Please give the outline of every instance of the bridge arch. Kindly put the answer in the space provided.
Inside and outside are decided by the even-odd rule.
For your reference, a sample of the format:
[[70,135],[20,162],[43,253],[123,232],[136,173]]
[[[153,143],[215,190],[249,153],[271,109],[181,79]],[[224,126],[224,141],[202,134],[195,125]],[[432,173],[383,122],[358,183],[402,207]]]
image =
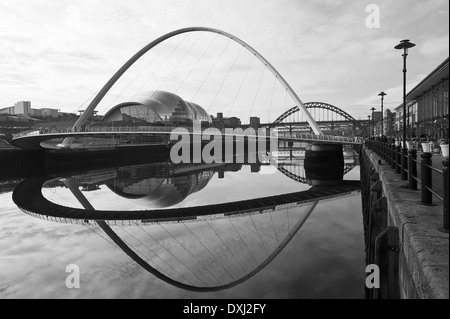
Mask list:
[[168,33],[156,39],[144,47],[128,60],[110,79],[93,99],[89,105],[74,125],[72,129],[74,131],[84,125],[94,110],[104,97],[106,94],[127,70],[147,52],[160,43],[170,38],[180,34],[191,32],[210,32],[218,34],[228,38],[241,45],[249,52],[261,61],[278,80],[283,86],[306,118],[314,133],[318,135],[322,135],[321,130],[314,119],[308,111],[301,100],[282,76],[261,54],[245,42],[231,34],[217,29],[205,27],[189,27],[176,30]]
[[[333,105],[327,103],[319,102],[309,102],[304,104],[304,107],[307,109],[317,108],[326,110],[331,111],[343,117],[357,126],[361,130],[364,135],[366,135],[365,129],[355,118],[348,113],[341,109]],[[294,106],[279,116],[272,124],[272,126],[275,126],[291,115],[296,113],[300,111],[300,109],[298,106]]]
[[[302,175],[297,173],[295,169],[292,169],[292,166],[284,166],[283,164],[279,164],[277,168],[279,172],[280,172],[287,177],[294,181],[304,184],[309,184],[310,181],[305,177],[307,176],[300,176]],[[353,164],[345,164],[344,170],[343,173],[344,176],[348,173],[355,167],[356,167],[356,164],[352,163]]]
[[[114,243],[139,265],[144,269],[158,278],[176,287],[190,291],[203,292],[219,291],[233,287],[242,283],[255,275],[267,266],[289,243],[304,224],[314,210],[321,199],[319,198],[315,199],[307,194],[305,203],[309,206],[303,218],[299,218],[294,226],[289,231],[285,239],[279,243],[277,247],[255,268],[251,271],[242,276],[227,283],[223,283],[213,286],[198,286],[182,282],[167,275],[152,266],[135,252],[130,245],[120,238],[116,232],[110,227],[109,218],[103,219],[108,215],[112,215],[101,211],[95,210],[86,198],[82,195],[80,190],[74,185],[70,185],[70,178],[67,185],[84,208],[85,209],[65,207],[54,203],[44,197],[41,190],[46,181],[51,180],[46,177],[33,177],[24,180],[13,192],[13,200],[23,212],[35,217],[45,219],[59,218],[66,223],[71,220],[82,220],[84,224],[91,221],[99,226]],[[148,220],[141,214],[146,214],[152,211],[144,210],[146,211],[117,211],[127,220],[129,225],[133,225],[133,222]],[[25,192],[35,199],[33,202],[23,200],[25,197],[20,193]],[[330,194],[324,190],[319,190],[323,199],[329,198]],[[264,210],[269,214],[274,210],[273,201],[269,209]],[[355,189],[354,184],[350,188],[345,190],[343,194],[347,194],[350,189]],[[287,204],[285,200],[279,206],[283,207]],[[193,221],[192,216],[185,219]],[[263,213],[261,210],[257,210],[259,215]],[[290,200],[294,203],[299,204],[296,200]],[[231,218],[230,217],[225,214],[224,218]],[[164,221],[164,219],[157,221],[157,223]],[[80,212],[83,216],[80,219]],[[242,216],[240,213],[235,216]],[[111,225],[117,225],[115,222]],[[50,215],[46,214],[51,211]],[[210,210],[207,214],[211,214]]]

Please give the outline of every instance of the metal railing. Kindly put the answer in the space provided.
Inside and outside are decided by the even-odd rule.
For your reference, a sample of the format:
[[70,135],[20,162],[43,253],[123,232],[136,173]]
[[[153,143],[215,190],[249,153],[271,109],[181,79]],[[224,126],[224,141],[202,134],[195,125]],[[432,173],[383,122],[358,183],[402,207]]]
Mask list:
[[[14,134],[14,138],[47,134],[86,133],[127,132],[164,132],[168,133],[173,131],[182,130],[186,130],[189,132],[193,132],[193,127],[154,126],[114,126],[95,125],[91,126],[88,126],[82,129],[75,130],[71,127],[59,127],[36,129]],[[304,133],[298,133],[278,132],[277,137],[300,139],[315,141],[330,141],[353,144],[362,144],[363,140],[358,137],[348,137],[329,135],[320,135]],[[255,136],[258,134],[256,131],[252,132],[245,130],[243,132],[245,136]],[[221,129],[222,134],[227,134],[226,129]]]
[[362,144],[363,140],[360,138],[348,137],[329,135],[320,135],[304,133],[294,132],[295,133],[283,132],[279,132],[278,137],[293,138],[295,138],[307,140],[330,141],[355,144],[356,143]]
[[[444,156],[442,163],[444,168],[441,170],[432,165],[432,153],[428,152],[424,152],[420,154],[421,160],[417,160],[417,150],[413,149],[408,150],[398,145],[378,141],[366,140],[366,146],[377,154],[390,165],[392,169],[395,169],[396,173],[400,174],[402,179],[408,180],[408,188],[412,190],[418,190],[417,184],[420,183],[421,199],[421,203],[425,205],[433,205],[433,195],[439,200],[443,202],[443,230],[449,232],[449,174],[448,172],[449,158]],[[442,175],[443,181],[443,193],[441,197],[436,190],[437,184],[433,182],[433,172]],[[420,165],[420,177],[418,173],[418,165]]]
[[[56,134],[79,133],[92,133],[115,132],[171,132],[176,129],[175,127],[161,126],[90,126],[79,130],[73,130],[72,127],[59,127],[49,128],[30,130],[14,134],[14,138],[26,136],[30,136],[48,134]],[[192,131],[192,128],[188,127],[182,127],[188,131]]]

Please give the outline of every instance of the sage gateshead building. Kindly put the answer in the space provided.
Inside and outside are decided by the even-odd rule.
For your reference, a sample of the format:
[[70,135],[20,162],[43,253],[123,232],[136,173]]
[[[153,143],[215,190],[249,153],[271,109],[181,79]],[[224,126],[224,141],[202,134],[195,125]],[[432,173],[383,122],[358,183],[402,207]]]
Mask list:
[[161,91],[149,91],[130,102],[125,102],[115,106],[105,114],[102,124],[106,125],[123,126],[162,126],[179,127],[181,126],[192,127],[194,119],[199,121],[204,128],[210,126],[212,122],[211,118],[205,110],[200,105],[185,101],[177,95],[169,92]]
[[[407,128],[412,136],[422,137],[426,136],[435,139],[444,138],[449,139],[449,60],[448,58],[443,62],[417,85],[406,95],[407,103]],[[397,128],[403,127],[402,105],[396,108]]]

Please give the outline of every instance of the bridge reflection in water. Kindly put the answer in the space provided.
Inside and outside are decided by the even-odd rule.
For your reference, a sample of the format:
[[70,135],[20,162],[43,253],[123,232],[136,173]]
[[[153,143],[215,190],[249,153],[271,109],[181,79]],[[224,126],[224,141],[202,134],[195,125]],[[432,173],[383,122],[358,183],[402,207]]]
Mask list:
[[[112,244],[118,247],[144,269],[158,278],[174,286],[191,291],[214,291],[233,287],[252,277],[266,266],[283,250],[302,227],[319,202],[353,195],[361,190],[359,181],[344,181],[331,187],[313,186],[307,190],[286,194],[192,207],[173,207],[182,202],[189,196],[205,188],[215,173],[239,171],[243,164],[207,164],[175,165],[169,162],[162,162],[84,172],[74,175],[27,178],[14,191],[13,200],[24,212],[33,216],[58,222],[80,224],[86,226]],[[82,191],[99,189],[103,185],[112,192],[132,201],[140,201],[152,209],[125,211],[95,209]],[[69,189],[84,209],[64,206],[43,196],[47,188],[63,187]],[[291,156],[280,163],[279,170],[288,177],[299,182],[307,182],[302,160]],[[347,160],[345,171],[358,164]]]

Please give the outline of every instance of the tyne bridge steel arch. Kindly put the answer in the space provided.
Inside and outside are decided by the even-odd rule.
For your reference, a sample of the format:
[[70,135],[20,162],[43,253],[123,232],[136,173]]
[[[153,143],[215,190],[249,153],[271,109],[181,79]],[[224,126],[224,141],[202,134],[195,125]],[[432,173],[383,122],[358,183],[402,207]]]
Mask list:
[[[363,134],[366,135],[366,129],[352,116],[348,113],[341,109],[333,105],[327,103],[319,102],[309,102],[304,104],[305,109],[311,109],[315,108],[324,109],[335,113],[343,117],[347,120],[351,122],[360,129]],[[279,116],[272,124],[272,126],[276,126],[276,125],[281,123],[285,119],[301,110],[298,106],[294,106]]]

